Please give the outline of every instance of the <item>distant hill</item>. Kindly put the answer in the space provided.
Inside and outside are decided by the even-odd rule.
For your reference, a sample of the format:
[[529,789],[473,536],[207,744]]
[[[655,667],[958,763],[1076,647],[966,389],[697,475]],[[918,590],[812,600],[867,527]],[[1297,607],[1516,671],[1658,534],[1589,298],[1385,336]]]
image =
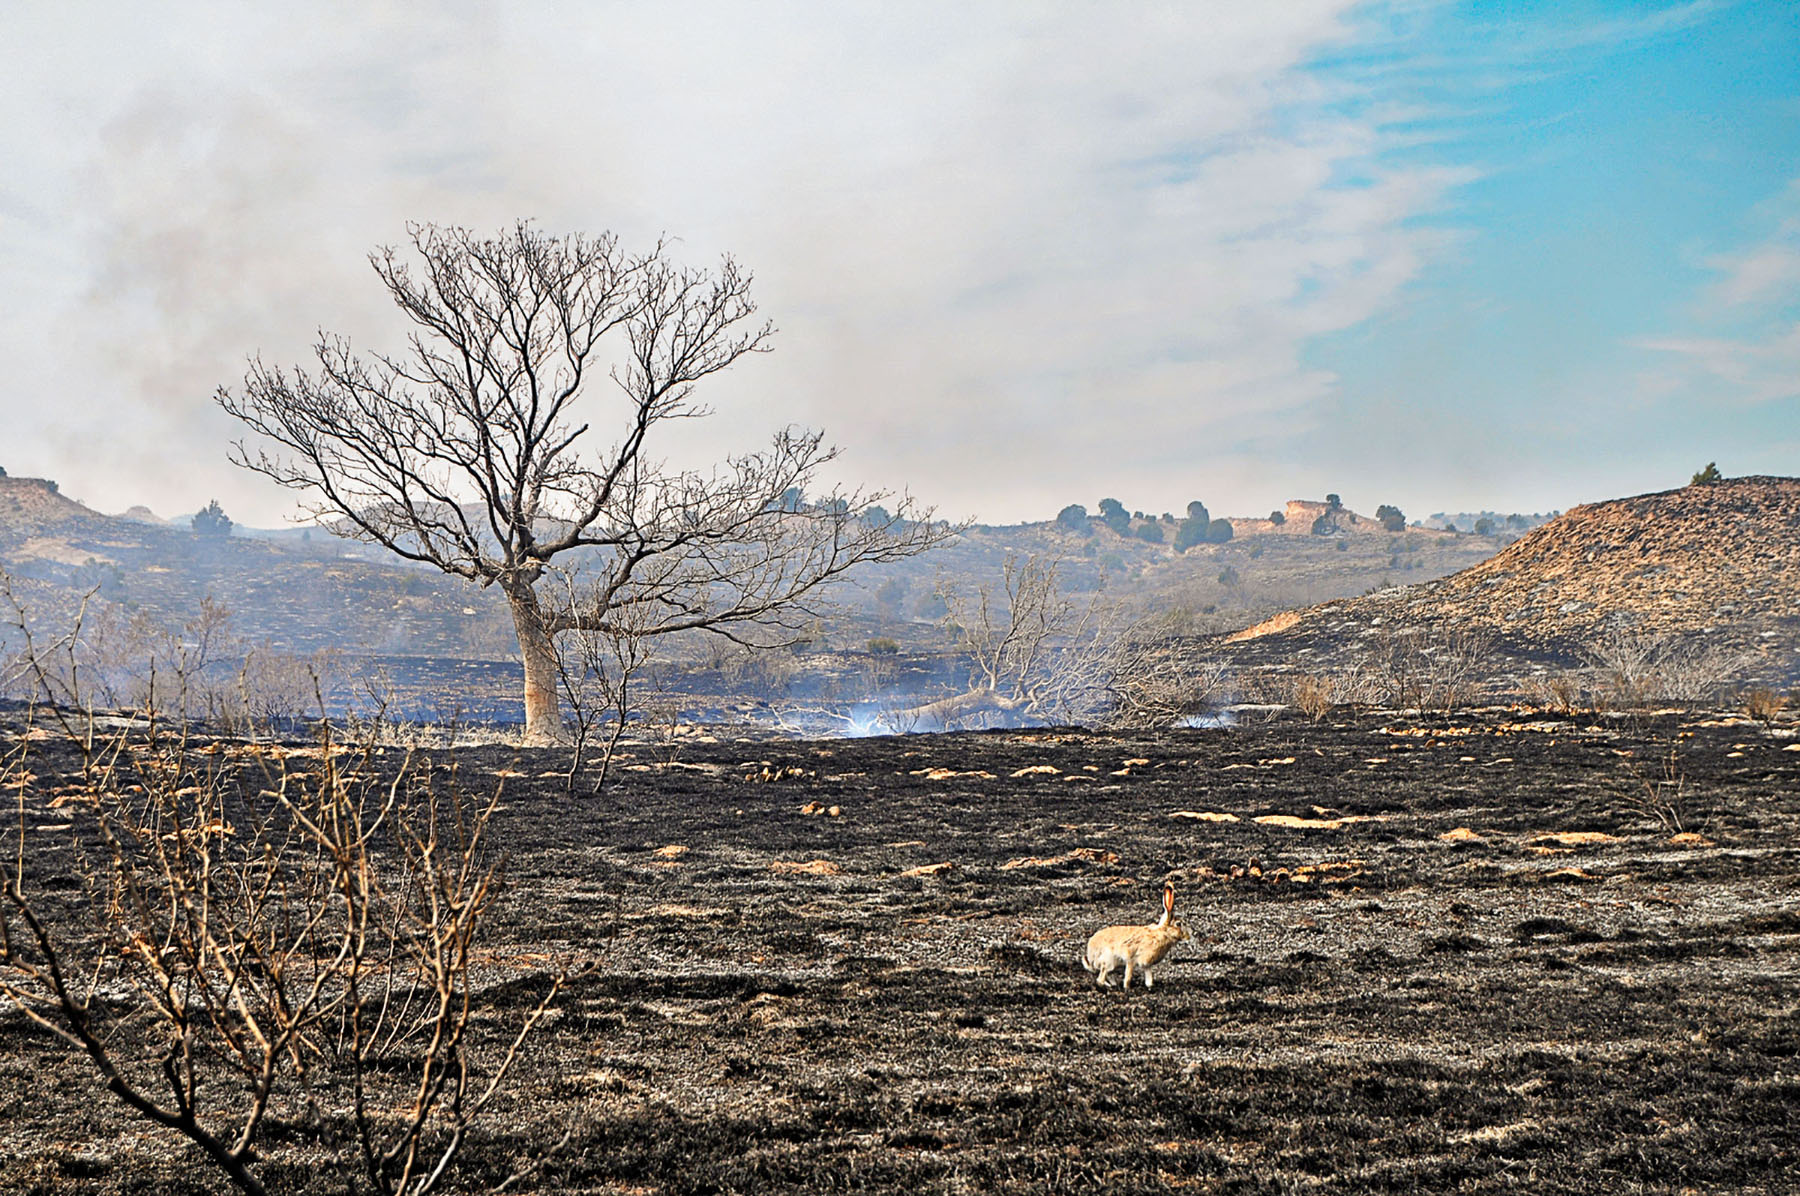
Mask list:
[[55,482],[40,478],[0,476],[0,529],[11,535],[43,533],[80,525],[87,521],[108,518],[61,494]]
[[[229,537],[197,535],[186,518],[164,523],[140,507],[122,516],[103,515],[61,495],[44,479],[0,477],[0,567],[49,627],[72,614],[81,595],[93,590],[110,610],[179,628],[208,596],[230,609],[237,634],[295,653],[330,648],[356,653],[493,661],[511,659],[517,646],[505,607],[494,595],[428,569],[405,564],[368,545],[334,538],[320,529],[290,528],[272,532],[237,526]],[[940,584],[999,587],[1006,558],[1036,555],[1060,559],[1063,587],[1076,603],[1097,592],[1146,614],[1166,615],[1191,634],[1229,631],[1283,610],[1411,579],[1443,576],[1491,556],[1507,539],[1414,529],[1390,534],[1368,517],[1338,507],[1332,535],[1310,534],[1325,503],[1294,499],[1285,524],[1231,517],[1232,540],[1175,550],[1178,520],[1135,517],[1122,535],[1097,518],[1069,528],[1052,520],[1005,526],[978,525],[930,554],[859,572],[833,592],[813,640],[821,648],[861,650],[876,636],[895,639],[907,652],[937,652],[949,647],[935,594]]]
[[1354,659],[1376,638],[1401,630],[1451,626],[1491,633],[1500,651],[1528,660],[1572,662],[1607,634],[1621,631],[1691,640],[1744,655],[1749,675],[1782,682],[1800,675],[1800,478],[1746,477],[1577,507],[1528,533],[1492,557],[1444,578],[1284,613],[1223,639],[1241,661],[1288,662],[1298,657]]
[[45,633],[63,629],[83,594],[95,593],[103,610],[128,618],[141,615],[164,627],[180,628],[209,596],[231,610],[236,633],[283,651],[308,653],[322,649],[480,659],[503,659],[516,645],[504,605],[443,574],[405,565],[368,546],[334,538],[321,530],[274,539],[243,535],[207,536],[195,533],[185,520],[174,524],[101,514],[58,494],[51,481],[0,476],[0,568]]

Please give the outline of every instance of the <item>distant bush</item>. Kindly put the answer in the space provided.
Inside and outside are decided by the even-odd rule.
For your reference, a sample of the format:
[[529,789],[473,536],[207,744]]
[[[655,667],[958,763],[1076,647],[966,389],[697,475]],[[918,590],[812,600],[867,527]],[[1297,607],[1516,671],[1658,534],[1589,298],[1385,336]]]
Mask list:
[[1174,545],[1177,551],[1184,552],[1197,545],[1206,542],[1206,537],[1209,526],[1209,520],[1189,518],[1181,522],[1177,529]]
[[1327,512],[1317,517],[1311,525],[1311,534],[1315,536],[1329,536],[1334,534],[1338,531],[1335,519],[1331,513]]
[[1495,520],[1484,517],[1477,520],[1474,526],[1474,530],[1477,535],[1492,535],[1496,528]]
[[1156,522],[1145,522],[1136,528],[1134,533],[1137,538],[1150,543],[1161,544],[1165,542],[1165,534],[1160,524]]
[[1204,525],[1210,521],[1210,515],[1204,503],[1196,500],[1187,504],[1186,515],[1188,519],[1197,521]]
[[1217,578],[1218,583],[1224,586],[1233,587],[1239,584],[1241,580],[1239,573],[1233,566],[1227,566],[1218,573]]
[[1079,504],[1070,504],[1062,509],[1056,517],[1056,523],[1066,530],[1085,533],[1091,531],[1086,508]]
[[194,515],[191,521],[192,530],[199,535],[213,537],[225,537],[230,535],[233,524],[231,519],[224,513],[218,501],[214,499],[209,502],[208,506]]
[[1210,521],[1206,531],[1206,540],[1210,543],[1224,543],[1229,541],[1233,538],[1234,532],[1233,526],[1229,520],[1221,518]]
[[1279,526],[1285,525],[1286,517],[1283,511],[1278,509],[1271,511],[1269,518],[1274,525]]
[[1709,462],[1702,470],[1698,471],[1692,476],[1690,485],[1711,485],[1723,480],[1722,476],[1714,462]]
[[873,637],[867,643],[867,651],[874,655],[895,655],[899,653],[900,647],[897,641],[888,637]]
[[1117,499],[1105,498],[1099,502],[1099,514],[1104,523],[1117,534],[1123,536],[1128,535],[1130,531],[1130,514]]
[[1396,506],[1384,504],[1376,508],[1375,517],[1388,532],[1402,532],[1406,525],[1405,515]]

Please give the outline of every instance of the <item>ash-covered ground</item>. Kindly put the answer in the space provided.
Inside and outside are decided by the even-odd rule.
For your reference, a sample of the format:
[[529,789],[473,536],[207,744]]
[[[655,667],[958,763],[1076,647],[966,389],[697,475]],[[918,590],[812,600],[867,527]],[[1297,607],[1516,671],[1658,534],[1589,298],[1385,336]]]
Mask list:
[[[1800,1190],[1800,737],[1734,718],[1600,719],[1493,710],[1447,716],[1375,712],[1323,722],[1249,715],[1234,728],[1133,735],[1015,732],[783,743],[703,742],[637,752],[602,797],[564,797],[561,753],[459,748],[433,760],[472,789],[505,784],[501,822],[510,886],[487,947],[522,971],[564,957],[598,962],[573,982],[453,1177],[452,1189],[538,1192],[1788,1192]],[[84,1062],[10,1012],[0,1017],[0,1191],[62,1193],[225,1191],[197,1154],[112,1102]],[[1151,920],[1165,879],[1193,936],[1161,963],[1152,990],[1098,990],[1076,961],[1083,941],[1100,925]],[[305,1138],[277,1135],[265,1147],[270,1181],[284,1192],[344,1192],[356,1174]],[[32,878],[54,877],[62,811],[27,809]],[[483,991],[500,1026],[538,991],[527,976]]]

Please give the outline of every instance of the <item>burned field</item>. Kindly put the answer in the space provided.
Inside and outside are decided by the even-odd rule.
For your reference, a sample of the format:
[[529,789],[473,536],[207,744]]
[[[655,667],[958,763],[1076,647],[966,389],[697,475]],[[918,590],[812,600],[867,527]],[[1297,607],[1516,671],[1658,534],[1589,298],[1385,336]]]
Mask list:
[[[474,792],[505,785],[496,830],[509,856],[506,894],[488,931],[482,999],[500,1036],[542,991],[533,975],[563,959],[584,962],[452,1175],[451,1189],[558,1192],[1069,1191],[1790,1191],[1800,1188],[1800,737],[1732,718],[1570,719],[1491,709],[1451,716],[1375,712],[1325,723],[1250,714],[1238,727],[1143,736],[1024,732],[786,743],[696,742],[637,754],[600,798],[563,797],[559,753],[466,748],[437,754],[431,767]],[[83,1060],[12,1011],[0,1015],[0,1190],[44,1193],[226,1190],[198,1153],[114,1103]],[[1077,962],[1083,941],[1102,924],[1152,920],[1168,879],[1191,937],[1159,965],[1154,989],[1099,990]],[[357,1178],[342,1146],[275,1121],[262,1150],[272,1190],[342,1192]],[[26,802],[27,885],[62,884],[75,815],[38,803],[39,783]],[[32,766],[44,778],[63,757],[48,743]]]

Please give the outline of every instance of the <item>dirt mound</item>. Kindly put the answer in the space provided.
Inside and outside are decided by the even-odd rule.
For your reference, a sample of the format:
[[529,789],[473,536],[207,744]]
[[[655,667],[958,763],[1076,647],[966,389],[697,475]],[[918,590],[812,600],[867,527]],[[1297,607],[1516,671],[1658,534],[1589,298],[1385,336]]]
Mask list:
[[1800,671],[1800,478],[1747,477],[1577,507],[1531,532],[1493,557],[1444,579],[1323,604],[1301,611],[1285,627],[1276,619],[1232,637],[1262,654],[1417,627],[1451,625],[1490,632],[1507,646],[1530,655],[1565,658],[1615,629],[1679,638],[1696,637],[1759,657],[1778,676]]

